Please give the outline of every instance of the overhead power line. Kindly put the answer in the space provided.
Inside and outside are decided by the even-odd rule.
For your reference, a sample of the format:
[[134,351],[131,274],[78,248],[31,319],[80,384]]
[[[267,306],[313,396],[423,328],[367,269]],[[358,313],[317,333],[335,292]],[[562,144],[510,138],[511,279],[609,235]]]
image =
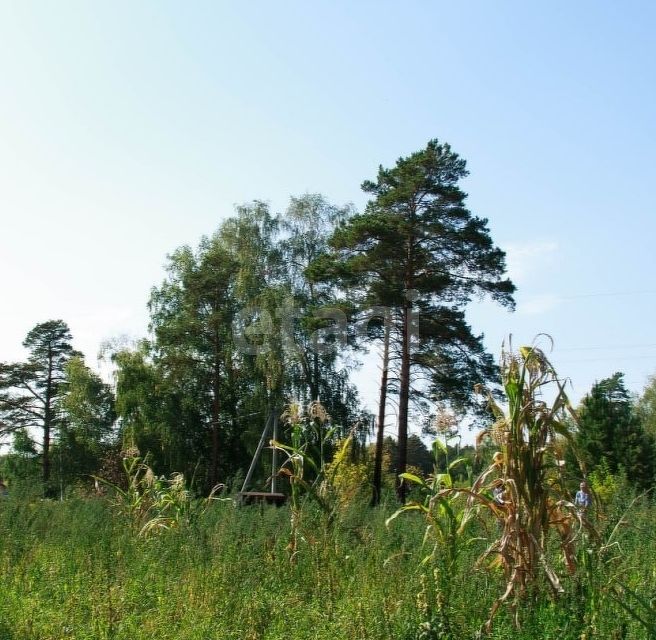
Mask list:
[[656,343],[648,343],[644,344],[622,345],[601,345],[577,347],[556,347],[554,350],[555,353],[562,351],[575,351],[598,350],[610,350],[631,349],[656,348]]
[[656,290],[648,290],[646,291],[630,291],[608,292],[603,292],[587,293],[575,294],[567,296],[556,296],[562,300],[566,300],[582,298],[599,297],[635,296],[639,296],[656,295]]
[[563,360],[558,362],[565,364],[592,362],[606,361],[623,360],[638,360],[645,359],[652,360],[656,362],[656,353],[651,355],[645,355],[623,356],[622,355],[601,357],[570,360]]

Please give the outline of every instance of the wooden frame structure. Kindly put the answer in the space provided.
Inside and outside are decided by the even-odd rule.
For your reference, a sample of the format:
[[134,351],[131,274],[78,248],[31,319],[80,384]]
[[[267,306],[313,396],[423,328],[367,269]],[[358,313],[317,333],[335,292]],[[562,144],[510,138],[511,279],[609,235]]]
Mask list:
[[270,485],[270,491],[248,491],[247,489],[251,481],[253,473],[262,453],[269,431],[273,430],[272,439],[278,441],[279,412],[272,410],[268,417],[246,476],[241,490],[238,494],[238,504],[245,505],[260,503],[274,504],[278,507],[286,502],[286,495],[276,491],[277,465],[277,450],[272,447],[272,455]]

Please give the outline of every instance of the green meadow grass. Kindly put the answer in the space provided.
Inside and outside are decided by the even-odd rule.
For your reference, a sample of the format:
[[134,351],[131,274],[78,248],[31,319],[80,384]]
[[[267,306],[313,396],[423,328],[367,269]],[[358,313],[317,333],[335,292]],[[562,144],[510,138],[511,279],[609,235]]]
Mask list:
[[[72,499],[61,503],[10,498],[0,503],[0,640],[173,639],[177,640],[318,639],[388,639],[475,638],[503,584],[498,573],[472,569],[486,542],[481,539],[468,543],[454,578],[454,596],[448,609],[448,630],[421,626],[435,601],[433,567],[421,565],[424,525],[419,517],[401,517],[385,528],[385,520],[394,510],[393,503],[373,510],[363,505],[353,507],[331,528],[318,512],[304,511],[301,544],[292,562],[289,556],[289,513],[286,508],[260,507],[237,508],[226,502],[216,503],[192,521],[147,539],[138,536],[108,502],[98,499]],[[650,637],[644,627],[612,598],[608,587],[616,576],[648,602],[656,595],[654,508],[646,504],[636,508],[616,532],[617,541],[600,560],[580,547],[584,567],[578,578],[566,580],[566,594],[554,601],[545,594],[525,604],[521,630],[516,630],[507,612],[498,614],[490,638],[579,640]],[[610,518],[603,526],[610,531],[617,521]]]

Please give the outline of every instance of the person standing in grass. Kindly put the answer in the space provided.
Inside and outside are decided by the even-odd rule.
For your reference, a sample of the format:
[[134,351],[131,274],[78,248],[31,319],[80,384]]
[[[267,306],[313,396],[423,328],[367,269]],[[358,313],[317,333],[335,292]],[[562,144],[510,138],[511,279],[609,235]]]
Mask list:
[[501,479],[497,479],[493,484],[492,491],[493,500],[497,505],[501,507],[505,507],[506,503],[506,495],[504,483]]
[[585,512],[591,505],[592,501],[588,486],[585,480],[580,483],[580,487],[575,496],[575,504],[580,510]]
[[8,491],[7,487],[2,479],[0,479],[0,498],[4,498],[8,496]]

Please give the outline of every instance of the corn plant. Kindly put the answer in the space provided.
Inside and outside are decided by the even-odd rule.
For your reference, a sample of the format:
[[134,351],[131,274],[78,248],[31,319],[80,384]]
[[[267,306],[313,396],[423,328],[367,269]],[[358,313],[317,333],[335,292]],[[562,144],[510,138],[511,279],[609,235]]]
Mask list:
[[[186,487],[183,473],[173,473],[170,478],[158,477],[146,461],[141,458],[137,448],[130,448],[123,452],[122,461],[127,483],[126,489],[101,477],[94,476],[95,480],[111,489],[117,506],[128,518],[140,536],[147,537],[158,532],[176,527],[184,520],[188,519],[196,505],[192,500],[191,494]],[[215,492],[220,487],[215,487],[208,500],[213,499]]]
[[[308,500],[313,501],[325,515],[329,526],[333,523],[339,507],[339,501],[334,491],[334,479],[339,470],[341,464],[346,458],[353,439],[352,434],[343,440],[330,465],[326,464],[323,457],[325,443],[329,441],[335,431],[327,427],[330,417],[321,403],[317,401],[309,405],[306,415],[299,403],[291,403],[282,417],[290,425],[290,444],[284,444],[275,440],[270,441],[271,447],[283,453],[285,458],[277,473],[281,476],[287,478],[290,484],[291,533],[288,548],[293,561],[298,551],[298,544],[301,539],[301,520],[303,507]],[[314,438],[313,430],[317,430],[320,438],[319,460],[316,460],[311,451]]]
[[387,526],[401,514],[411,512],[418,512],[423,515],[426,525],[423,541],[423,545],[428,548],[428,553],[423,559],[421,565],[431,569],[420,576],[421,589],[418,595],[422,615],[425,619],[420,628],[419,638],[444,638],[451,637],[449,609],[454,579],[458,572],[458,562],[465,542],[464,535],[470,515],[462,495],[454,486],[451,471],[465,461],[462,457],[448,464],[446,472],[439,472],[437,465],[441,454],[447,455],[447,445],[437,438],[433,444],[434,471],[426,480],[412,473],[399,474],[402,481],[414,485],[423,496],[423,500],[412,500],[401,507],[386,520]]
[[[501,605],[508,602],[515,617],[515,623],[519,625],[519,600],[537,592],[539,576],[544,576],[554,595],[564,591],[559,577],[547,557],[546,544],[551,530],[557,533],[565,564],[571,575],[576,571],[576,538],[585,529],[594,537],[595,532],[587,518],[571,501],[563,474],[562,453],[564,445],[572,445],[572,436],[565,418],[567,414],[576,418],[561,382],[552,366],[542,351],[534,346],[521,348],[518,353],[504,349],[501,362],[502,381],[508,404],[505,411],[487,391],[487,401],[495,419],[494,425],[478,437],[490,436],[499,449],[490,465],[466,492],[470,510],[489,512],[498,523],[499,537],[491,543],[478,563],[489,561],[491,566],[500,566],[505,574],[506,588],[493,605],[485,629],[489,631],[494,617]],[[544,397],[553,398],[548,404]]]

